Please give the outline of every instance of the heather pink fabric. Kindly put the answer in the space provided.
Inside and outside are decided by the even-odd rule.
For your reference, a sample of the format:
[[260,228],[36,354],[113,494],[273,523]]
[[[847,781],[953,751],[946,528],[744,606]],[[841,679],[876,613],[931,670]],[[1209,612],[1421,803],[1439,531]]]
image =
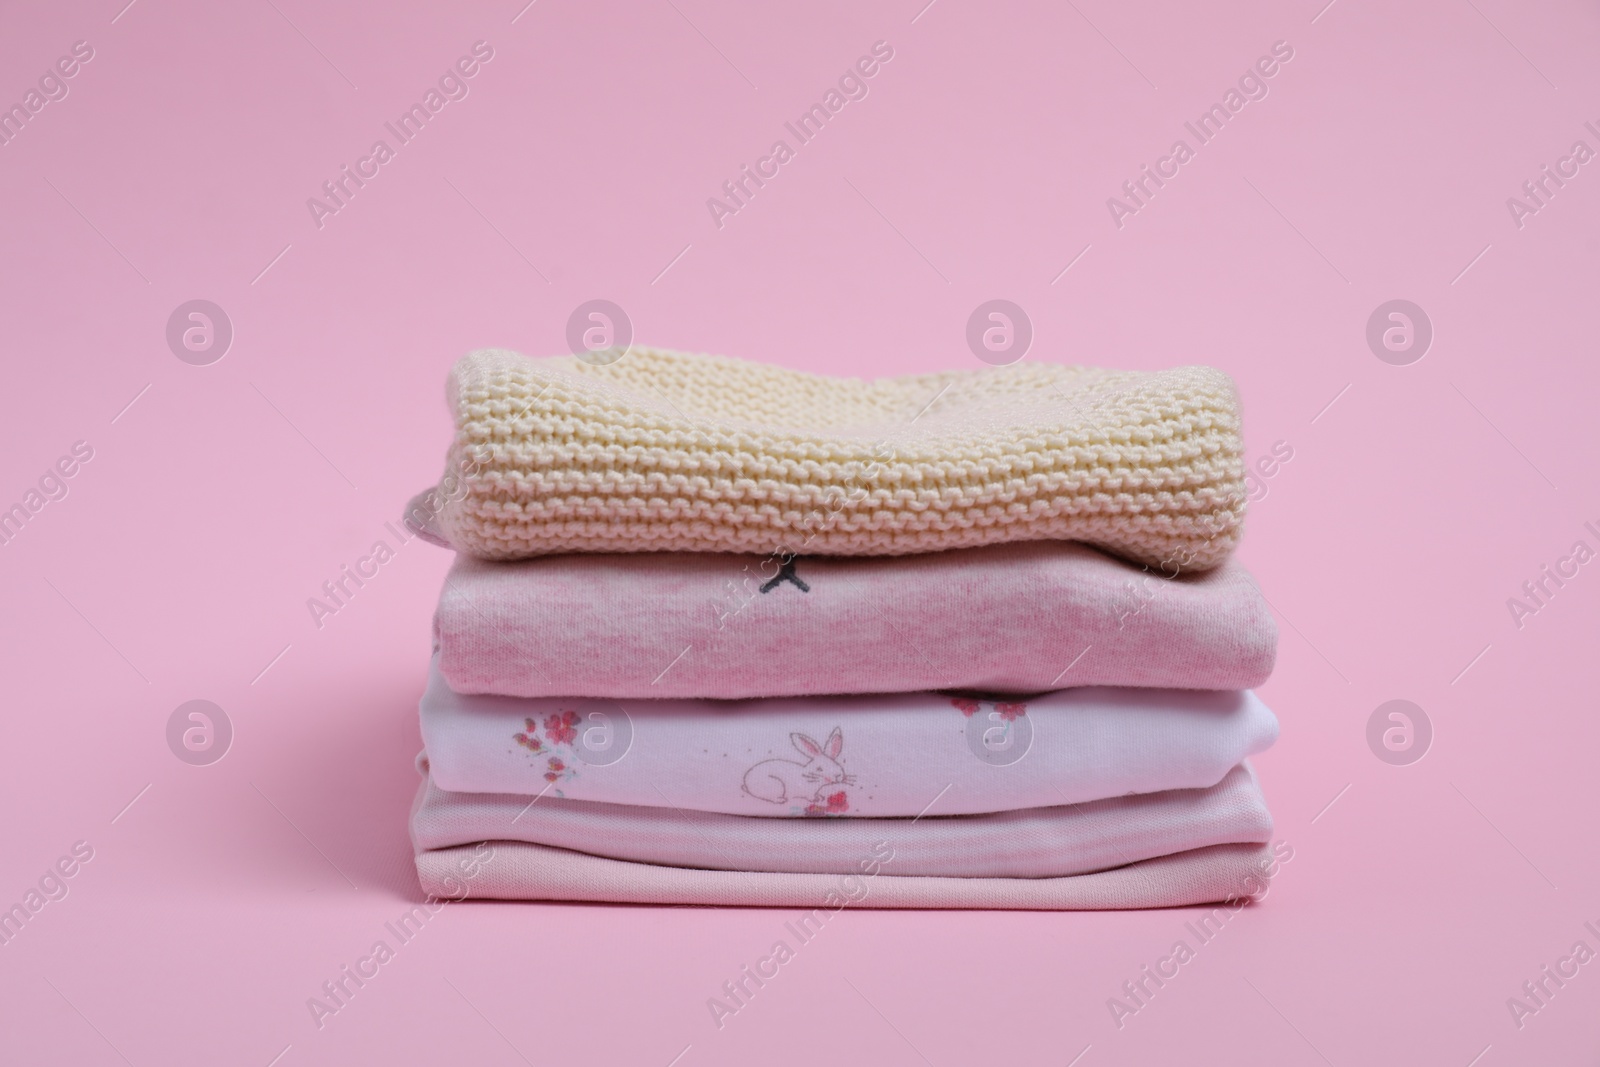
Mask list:
[[558,847],[608,858],[687,868],[820,874],[852,874],[880,841],[893,853],[888,867],[900,875],[971,877],[1053,877],[1086,873],[1218,844],[1268,842],[1273,827],[1258,784],[1248,765],[1240,765],[1210,789],[1180,790],[993,814],[918,818],[759,818],[658,807],[631,806],[503,794],[450,793],[425,779],[414,804],[410,823],[414,849],[419,852],[487,841],[517,841]]
[[1277,628],[1253,580],[1237,562],[1178,579],[1122,563],[1082,544],[1037,542],[888,558],[798,558],[787,571],[776,557],[712,554],[569,555],[495,564],[459,555],[446,580],[436,615],[435,634],[443,675],[456,692],[536,697],[723,698],[968,689],[997,693],[1031,693],[1071,686],[1101,685],[1242,690],[1262,683],[1272,671]]
[[1107,871],[1054,878],[963,878],[910,876],[887,873],[895,864],[868,853],[855,874],[762,873],[690,869],[608,859],[536,844],[498,841],[486,844],[425,851],[416,856],[419,880],[426,895],[447,899],[550,900],[828,909],[805,917],[812,925],[845,908],[1095,910],[1166,907],[1228,901],[1240,906],[1264,890],[1277,861],[1273,846],[1249,844],[1221,845],[1153,859]]

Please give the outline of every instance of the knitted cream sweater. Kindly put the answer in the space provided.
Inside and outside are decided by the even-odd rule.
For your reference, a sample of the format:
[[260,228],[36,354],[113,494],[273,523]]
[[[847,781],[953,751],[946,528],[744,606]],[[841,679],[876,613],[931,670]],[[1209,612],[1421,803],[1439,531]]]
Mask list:
[[1065,539],[1086,542],[1168,572],[1207,569],[1225,559],[1238,540],[1245,501],[1237,397],[1230,378],[1213,368],[1186,367],[1157,372],[1126,372],[1029,362],[1003,368],[935,373],[869,381],[828,377],[721,357],[637,348],[607,367],[568,357],[533,359],[499,349],[472,353],[455,364],[447,387],[457,429],[438,497],[438,526],[457,549],[487,559],[512,559],[559,552],[697,551],[853,555],[893,555],[1020,540]]

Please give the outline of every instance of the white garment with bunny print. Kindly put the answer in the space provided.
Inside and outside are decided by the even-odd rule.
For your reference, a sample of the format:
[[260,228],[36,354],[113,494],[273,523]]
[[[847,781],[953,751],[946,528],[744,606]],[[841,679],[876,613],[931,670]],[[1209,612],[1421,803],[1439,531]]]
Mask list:
[[1274,715],[1253,693],[1096,687],[1062,690],[1037,697],[988,699],[935,693],[768,699],[747,701],[536,699],[456,694],[446,686],[435,661],[420,708],[423,738],[435,785],[452,792],[500,793],[762,816],[909,817],[993,812],[1076,803],[1129,794],[1213,786],[1242,760],[1271,746],[1279,729]]

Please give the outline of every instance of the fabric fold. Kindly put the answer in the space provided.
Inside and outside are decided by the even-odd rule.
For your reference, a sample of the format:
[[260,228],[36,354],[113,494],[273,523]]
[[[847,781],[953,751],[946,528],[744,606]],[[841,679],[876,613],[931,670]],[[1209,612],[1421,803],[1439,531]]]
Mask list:
[[1002,813],[921,818],[775,819],[648,807],[496,794],[450,793],[424,778],[413,809],[410,830],[416,852],[496,840],[545,845],[612,859],[687,868],[819,874],[855,874],[863,857],[891,853],[894,873],[919,876],[1039,878],[1081,874],[1219,844],[1266,843],[1273,827],[1254,773],[1243,764],[1210,789],[1180,790]]
[[442,673],[456,692],[538,697],[561,696],[740,699],[754,697],[963,689],[1000,693],[1034,693],[1061,687],[1104,685],[1230,690],[1259,686],[1273,670],[1278,627],[1252,578],[1234,561],[1196,576],[1129,566],[1087,546],[1063,542],[1036,542],[887,558],[843,558],[667,553],[563,555],[498,565],[458,554],[441,593],[433,627]]
[[422,734],[435,783],[450,792],[514,794],[761,816],[903,816],[968,814],[1073,804],[1127,794],[1211,787],[1244,759],[1270,746],[1277,734],[1277,719],[1253,693],[1095,687],[1056,691],[1032,698],[995,699],[928,693],[725,701],[691,700],[623,701],[559,698],[538,699],[457,694],[445,682],[435,659],[420,707]]
[[1224,561],[1239,540],[1246,499],[1237,393],[1226,373],[1197,365],[1155,372],[1115,371],[1029,361],[1006,367],[867,380],[833,378],[728,358],[635,347],[603,365],[571,357],[532,359],[499,349],[474,352],[456,363],[447,384],[456,430],[437,495],[438,527],[458,550],[486,559],[515,559],[560,552],[690,551],[878,556],[1034,540],[1079,540],[1153,567],[1203,571]]
[[1276,862],[1273,846],[1248,844],[1221,845],[1153,859],[1106,871],[1055,878],[944,878],[892,874],[893,861],[866,857],[858,873],[839,875],[698,870],[609,859],[536,844],[502,841],[419,852],[415,860],[423,892],[438,899],[490,899],[764,907],[814,909],[800,920],[803,929],[811,929],[845,907],[886,909],[1107,910],[1180,906],[1221,902],[1240,908],[1264,890]]

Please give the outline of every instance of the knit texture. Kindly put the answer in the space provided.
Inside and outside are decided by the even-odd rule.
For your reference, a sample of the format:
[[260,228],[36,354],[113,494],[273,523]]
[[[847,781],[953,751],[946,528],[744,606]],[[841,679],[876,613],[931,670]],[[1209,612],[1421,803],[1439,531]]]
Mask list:
[[1238,399],[1228,376],[1206,366],[1133,373],[1039,363],[864,381],[828,377],[721,357],[635,347],[613,365],[595,366],[572,357],[533,359],[499,349],[473,353],[455,364],[447,387],[456,429],[438,499],[438,528],[456,549],[484,559],[514,559],[558,552],[700,551],[848,555],[894,555],[1027,540],[1077,540],[1170,572],[1208,569],[1224,560],[1238,541],[1245,502]]

